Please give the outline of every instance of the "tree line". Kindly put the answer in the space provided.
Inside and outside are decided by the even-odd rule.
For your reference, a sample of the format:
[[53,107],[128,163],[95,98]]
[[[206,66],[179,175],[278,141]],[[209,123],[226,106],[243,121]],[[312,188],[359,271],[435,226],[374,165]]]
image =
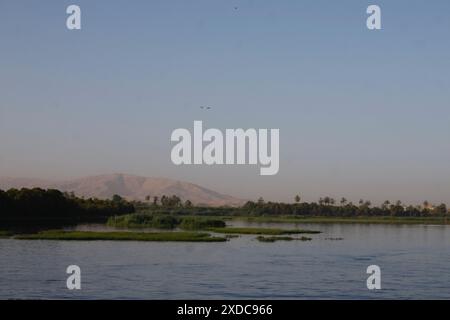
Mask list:
[[334,216],[338,217],[353,216],[385,216],[408,217],[445,216],[449,214],[447,207],[444,203],[437,206],[431,206],[427,200],[420,206],[404,205],[401,201],[391,202],[387,200],[380,206],[372,206],[372,202],[361,199],[356,205],[345,198],[342,198],[338,201],[330,197],[326,197],[320,198],[318,202],[300,202],[301,198],[298,195],[294,197],[295,203],[266,202],[261,197],[257,202],[249,201],[240,209],[252,215],[293,215],[316,216]]
[[27,220],[57,219],[64,220],[79,220],[83,221],[100,219],[115,215],[131,213],[135,211],[133,203],[126,201],[119,196],[115,196],[110,200],[103,200],[95,198],[86,199],[77,197],[72,193],[67,193],[54,189],[45,190],[40,188],[23,188],[21,189],[10,189],[6,191],[0,190],[0,220],[4,221]]
[[262,197],[257,201],[248,201],[243,206],[235,208],[225,207],[204,207],[194,206],[190,200],[183,201],[177,195],[156,197],[146,196],[146,202],[132,201],[127,201],[118,195],[114,195],[109,201],[95,198],[88,199],[77,197],[72,193],[63,192],[53,189],[46,190],[39,188],[24,188],[19,189],[0,190],[0,223],[6,221],[17,221],[22,222],[28,220],[32,221],[47,220],[73,220],[77,222],[104,221],[109,217],[150,209],[150,212],[181,214],[213,215],[217,214],[224,215],[289,215],[312,216],[347,217],[358,216],[386,216],[409,217],[446,216],[450,214],[445,204],[433,206],[426,201],[420,206],[406,206],[399,201],[393,202],[386,201],[380,206],[373,206],[370,201],[362,200],[355,204],[342,197],[339,201],[329,197],[321,197],[318,202],[302,202],[299,195],[294,197],[294,203],[266,202]]

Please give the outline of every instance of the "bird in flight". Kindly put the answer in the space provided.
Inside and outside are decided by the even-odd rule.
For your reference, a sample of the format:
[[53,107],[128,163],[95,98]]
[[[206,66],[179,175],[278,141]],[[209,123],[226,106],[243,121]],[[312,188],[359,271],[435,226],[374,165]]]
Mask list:
[[209,110],[212,108],[209,106],[200,106],[200,108],[206,110],[204,109]]

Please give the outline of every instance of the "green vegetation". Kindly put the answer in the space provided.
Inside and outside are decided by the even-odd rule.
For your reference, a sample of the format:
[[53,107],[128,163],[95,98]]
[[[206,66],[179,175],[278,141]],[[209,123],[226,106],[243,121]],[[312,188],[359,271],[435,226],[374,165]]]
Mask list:
[[133,214],[110,217],[107,222],[108,226],[128,228],[148,228],[171,229],[178,227],[185,230],[202,230],[213,227],[225,227],[225,223],[223,220],[215,219],[210,219],[202,217],[189,216],[187,217],[180,217],[169,215],[143,213],[137,213]]
[[12,236],[13,234],[12,232],[8,231],[1,231],[0,229],[0,238],[8,238]]
[[320,231],[306,230],[289,230],[273,228],[246,228],[226,227],[224,220],[203,217],[189,216],[183,216],[161,215],[163,214],[154,215],[147,213],[137,213],[127,215],[110,217],[107,222],[108,226],[127,228],[155,228],[172,229],[177,227],[186,230],[201,230],[225,234],[229,235],[227,238],[233,237],[237,234],[257,234],[274,235],[297,234],[313,234],[320,233]]
[[169,215],[153,215],[145,213],[135,213],[126,215],[110,217],[107,221],[108,226],[128,228],[151,228],[168,229],[172,229],[180,224],[180,219]]
[[63,193],[57,190],[51,189],[46,190],[38,188],[29,189],[23,188],[21,189],[9,189],[7,192],[0,190],[0,225],[10,225],[19,224],[23,226],[27,226],[44,225],[59,222],[71,223],[91,221],[105,221],[106,217],[114,215],[134,212],[135,209],[132,203],[126,201],[116,195],[113,200],[85,199],[75,197],[73,194]]
[[195,217],[183,217],[179,226],[181,228],[187,230],[203,230],[211,228],[222,228],[226,226],[225,222],[222,220],[214,219],[210,219]]
[[235,210],[236,215],[265,216],[263,215],[276,216],[282,216],[280,215],[311,217],[311,216],[330,217],[392,217],[447,217],[449,213],[445,204],[433,206],[426,201],[420,206],[404,206],[401,201],[390,202],[386,200],[380,207],[372,206],[372,202],[360,199],[357,206],[343,198],[337,203],[334,198],[328,197],[320,198],[318,202],[305,203],[300,203],[300,196],[294,198],[295,203],[264,202],[263,198],[255,202],[249,201],[243,206]]
[[138,201],[128,202],[118,195],[114,195],[111,200],[77,198],[73,193],[65,193],[52,189],[44,190],[39,188],[23,189],[0,190],[0,227],[5,230],[19,228],[24,229],[43,228],[50,229],[79,223],[106,222],[109,226],[128,228],[148,228],[169,229],[180,228],[186,230],[209,230],[222,233],[261,234],[278,235],[287,233],[274,230],[268,231],[244,230],[247,228],[225,228],[225,220],[235,219],[259,222],[320,223],[414,224],[449,224],[449,213],[445,204],[434,206],[426,201],[420,206],[405,206],[400,201],[392,202],[386,201],[380,206],[372,206],[371,201],[361,200],[356,205],[343,198],[337,201],[330,197],[320,198],[318,202],[302,203],[300,195],[294,196],[294,203],[266,202],[261,198],[257,202],[249,201],[241,207],[212,207],[194,206],[189,200],[183,201],[178,196],[146,197],[146,202]]
[[321,233],[320,231],[304,230],[291,230],[271,228],[248,228],[228,227],[223,228],[210,228],[207,230],[218,233],[231,234],[241,234],[264,235],[279,235],[300,234],[314,234]]
[[93,232],[71,231],[50,230],[32,234],[17,235],[13,238],[24,240],[77,240],[79,241],[84,240],[89,241],[100,240],[123,241],[173,241],[180,242],[178,241],[187,242],[220,242],[227,241],[227,239],[223,237],[212,237],[209,233],[186,232],[170,232],[148,233],[122,232]]
[[261,242],[266,242],[285,241],[291,241],[295,240],[302,241],[308,241],[312,240],[312,238],[304,237],[296,238],[288,236],[272,236],[270,237],[258,236],[256,239]]
[[153,203],[141,204],[140,208],[149,214],[155,214],[170,215],[180,217],[190,216],[212,218],[224,220],[231,219],[245,219],[249,221],[272,222],[317,223],[372,223],[405,224],[448,224],[449,213],[445,204],[433,206],[427,201],[417,206],[405,205],[400,201],[391,202],[386,200],[381,206],[373,206],[370,201],[361,200],[356,205],[344,198],[337,201],[330,197],[321,197],[318,202],[302,203],[300,195],[296,195],[294,199],[295,203],[265,202],[261,197],[257,202],[249,201],[241,207],[210,207],[194,206],[189,202],[184,203],[178,198],[174,196],[170,197],[165,196],[159,201],[156,196]]
[[[212,220],[230,221],[234,220],[261,223],[288,223],[307,224],[322,223],[367,224],[435,224],[437,225],[450,224],[450,218],[439,216],[431,217],[406,217],[384,216],[378,216],[374,217],[368,216],[346,217],[311,216],[307,216],[283,215],[279,216],[271,215],[258,216],[242,215],[221,215],[213,216],[210,211],[206,216],[197,216],[193,213],[187,216],[180,215],[174,217],[181,218],[194,218]],[[151,213],[144,213],[147,215],[151,215]],[[160,213],[159,215],[164,215]]]

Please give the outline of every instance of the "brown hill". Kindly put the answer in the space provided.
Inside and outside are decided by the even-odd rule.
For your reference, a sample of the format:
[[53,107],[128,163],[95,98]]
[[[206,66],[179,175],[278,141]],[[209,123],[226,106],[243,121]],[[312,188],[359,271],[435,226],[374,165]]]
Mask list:
[[6,190],[10,188],[32,187],[53,188],[63,191],[74,192],[76,196],[103,198],[111,198],[115,193],[129,200],[144,200],[146,196],[152,197],[166,195],[177,195],[184,201],[189,199],[193,203],[198,205],[217,206],[236,206],[244,204],[245,200],[222,194],[192,183],[163,178],[144,177],[124,174],[111,174],[107,175],[92,176],[68,181],[58,182],[35,179],[19,178],[0,178],[0,189]]

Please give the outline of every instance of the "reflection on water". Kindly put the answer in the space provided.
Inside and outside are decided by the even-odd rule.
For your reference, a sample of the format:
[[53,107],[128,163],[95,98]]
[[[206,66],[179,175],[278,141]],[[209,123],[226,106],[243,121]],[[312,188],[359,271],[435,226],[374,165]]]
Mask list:
[[[176,243],[96,241],[92,242],[0,240],[0,298],[66,298],[97,299],[102,298],[125,299],[255,299],[270,298],[274,299],[375,298],[450,298],[450,226],[336,224],[311,224],[305,225],[262,223],[232,222],[236,226],[281,227],[290,228],[295,227],[322,230],[322,234],[312,235],[313,240],[308,242],[295,241],[287,242],[263,243],[256,241],[254,236],[243,236],[224,243]],[[66,267],[71,264],[80,265],[82,272],[82,290],[70,291],[65,288]],[[369,291],[366,287],[366,267],[372,264],[380,265],[382,274],[382,291]],[[79,230],[109,230],[104,226],[78,226]],[[326,238],[344,238],[339,241],[331,241]]]

